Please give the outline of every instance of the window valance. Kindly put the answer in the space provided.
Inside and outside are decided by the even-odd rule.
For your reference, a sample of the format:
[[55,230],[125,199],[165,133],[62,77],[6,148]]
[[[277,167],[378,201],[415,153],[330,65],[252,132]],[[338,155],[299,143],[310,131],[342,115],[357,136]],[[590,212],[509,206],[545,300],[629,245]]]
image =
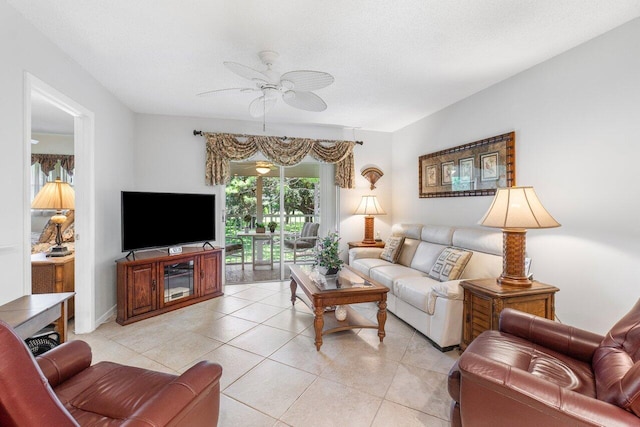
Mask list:
[[356,141],[333,141],[302,138],[284,138],[269,136],[241,135],[222,133],[202,133],[207,140],[206,151],[206,184],[211,185],[218,185],[227,184],[230,180],[230,161],[248,159],[259,151],[271,162],[280,166],[291,166],[301,162],[306,155],[310,155],[314,158],[323,162],[336,164],[335,179],[335,184],[343,188],[355,188],[355,172],[353,151]]
[[65,169],[69,175],[73,175],[73,170],[75,166],[74,155],[52,154],[39,154],[31,153],[31,165],[39,163],[42,171],[46,174],[48,174],[55,169],[57,162],[60,161],[61,167]]

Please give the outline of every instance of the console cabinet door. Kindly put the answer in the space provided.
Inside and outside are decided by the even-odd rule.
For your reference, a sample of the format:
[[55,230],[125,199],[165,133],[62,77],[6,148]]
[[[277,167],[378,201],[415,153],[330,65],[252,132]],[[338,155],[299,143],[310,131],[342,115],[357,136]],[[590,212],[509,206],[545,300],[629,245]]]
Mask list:
[[149,312],[157,309],[157,304],[158,300],[157,293],[158,288],[157,283],[155,263],[149,263],[129,267],[127,294],[127,313],[128,317],[134,316]]
[[201,266],[200,267],[200,291],[201,295],[222,294],[221,283],[221,252],[213,252],[200,257]]
[[186,300],[198,296],[196,292],[196,283],[197,275],[196,256],[181,257],[175,256],[176,257],[158,263],[158,272],[161,284],[160,293],[160,306],[163,307],[174,304],[181,304]]

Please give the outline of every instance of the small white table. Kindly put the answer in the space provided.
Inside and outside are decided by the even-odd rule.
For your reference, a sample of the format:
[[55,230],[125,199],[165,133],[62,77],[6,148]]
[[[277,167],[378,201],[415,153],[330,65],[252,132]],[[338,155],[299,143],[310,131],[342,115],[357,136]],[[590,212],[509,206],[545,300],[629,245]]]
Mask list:
[[[274,237],[279,235],[279,233],[273,233],[269,232],[261,233],[257,233],[253,230],[249,232],[238,232],[237,237],[252,237],[252,266],[254,270],[256,266],[267,265],[273,270],[273,255]],[[263,258],[263,244],[268,243],[270,247],[270,256],[268,260]]]

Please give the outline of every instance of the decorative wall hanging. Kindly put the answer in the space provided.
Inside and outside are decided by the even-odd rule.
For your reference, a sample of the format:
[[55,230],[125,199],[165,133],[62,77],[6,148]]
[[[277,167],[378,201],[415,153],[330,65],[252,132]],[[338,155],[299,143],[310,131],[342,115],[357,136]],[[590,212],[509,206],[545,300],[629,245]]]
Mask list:
[[207,142],[207,152],[205,177],[207,185],[220,185],[227,184],[230,179],[230,161],[248,159],[259,151],[274,164],[282,166],[291,166],[301,162],[307,154],[323,162],[335,164],[335,184],[342,188],[355,188],[355,174],[353,148],[356,144],[363,144],[359,141],[320,140],[305,138],[296,138],[220,133],[209,133],[193,130],[194,135],[204,135]]
[[515,186],[515,132],[511,132],[425,155],[419,157],[419,198],[495,195],[497,188]]
[[367,179],[370,183],[370,190],[376,189],[375,184],[383,174],[382,170],[374,166],[365,166],[361,171],[361,175]]

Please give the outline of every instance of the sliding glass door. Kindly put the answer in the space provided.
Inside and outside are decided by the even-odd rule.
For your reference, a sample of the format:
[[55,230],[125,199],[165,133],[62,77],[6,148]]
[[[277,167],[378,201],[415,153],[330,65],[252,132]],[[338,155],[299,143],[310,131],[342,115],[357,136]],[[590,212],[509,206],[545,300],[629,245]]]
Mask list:
[[[225,275],[227,284],[275,280],[285,280],[289,275],[288,266],[292,263],[312,262],[308,252],[302,256],[302,252],[296,253],[285,241],[290,241],[300,236],[305,223],[321,223],[323,211],[335,211],[334,197],[324,198],[322,188],[327,185],[335,187],[333,181],[322,178],[332,174],[333,165],[324,164],[314,161],[305,162],[289,167],[280,167],[261,161],[253,161],[232,162],[231,167],[232,179],[226,187],[225,214],[226,221],[225,228],[226,245],[236,251],[228,250],[225,256]],[[238,245],[242,245],[242,251],[237,251]]]

